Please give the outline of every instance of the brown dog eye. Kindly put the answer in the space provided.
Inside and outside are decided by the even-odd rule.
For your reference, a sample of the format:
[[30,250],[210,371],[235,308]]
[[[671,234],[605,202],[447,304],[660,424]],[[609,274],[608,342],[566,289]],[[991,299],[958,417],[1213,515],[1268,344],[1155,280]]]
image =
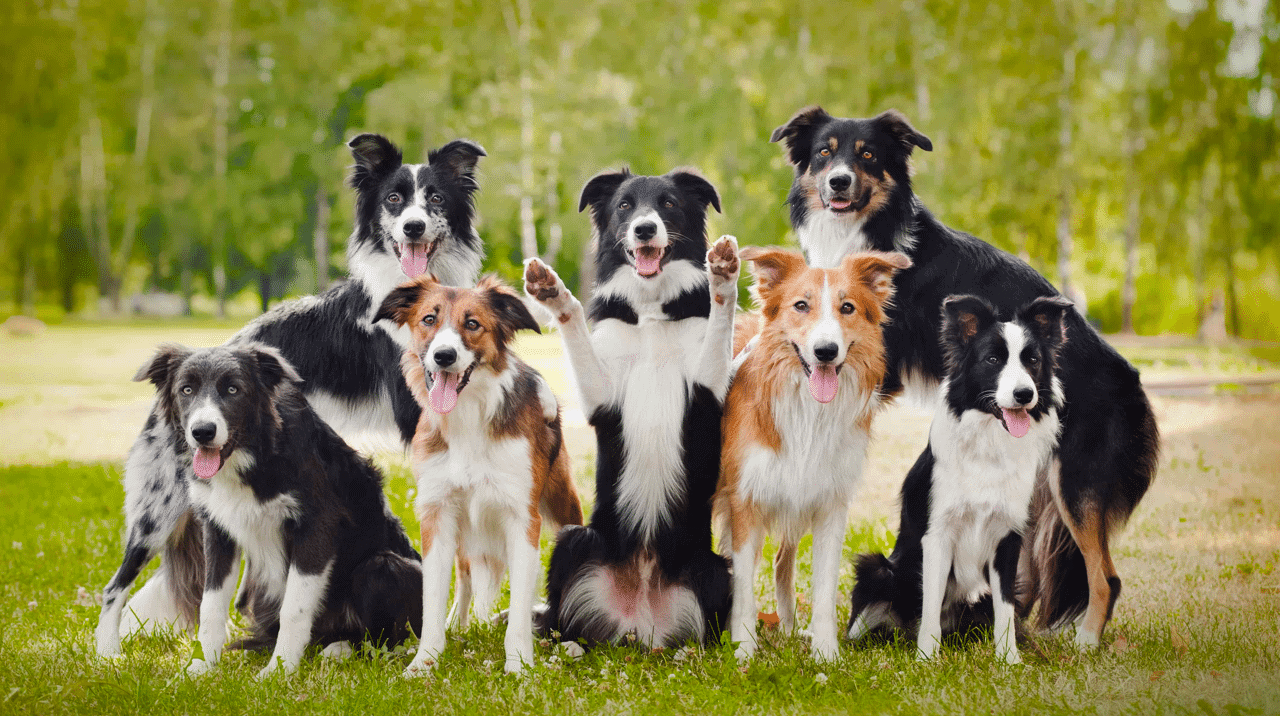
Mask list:
[[848,315],[854,313],[856,307],[850,302],[846,302],[841,305],[840,310],[842,314]]
[[480,323],[474,319],[469,319],[465,325],[468,330],[475,331],[480,329],[481,327]]
[[666,208],[674,208],[675,205],[673,201],[669,200],[665,200],[664,205]]
[[869,151],[864,151],[862,155],[864,159],[870,160],[873,159],[873,154]]
[[829,149],[825,148],[821,150],[820,149],[819,155],[825,157],[830,156],[831,153]]
[[439,194],[434,194],[430,197],[429,201],[431,204],[436,205],[443,203],[443,196]]
[[802,313],[807,313],[809,310],[809,306],[807,302],[802,300],[795,303],[794,306],[795,310]]
[[422,323],[427,326],[434,326],[436,318],[433,314],[429,314],[422,319]]
[[397,204],[401,203],[402,199],[401,195],[393,192],[394,193],[389,194],[386,200],[392,204]]

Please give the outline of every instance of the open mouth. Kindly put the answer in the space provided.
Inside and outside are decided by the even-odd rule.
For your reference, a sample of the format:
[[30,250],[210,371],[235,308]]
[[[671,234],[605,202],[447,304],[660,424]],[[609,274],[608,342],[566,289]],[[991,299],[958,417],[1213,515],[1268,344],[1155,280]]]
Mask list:
[[193,457],[193,471],[200,480],[209,480],[219,471],[225,459],[231,451],[230,441],[221,447],[197,447]]
[[460,392],[468,384],[473,371],[478,361],[469,366],[461,373],[444,371],[428,372],[431,382],[428,397],[428,401],[432,409],[439,414],[447,414],[456,406]]
[[830,403],[836,396],[839,385],[838,374],[843,365],[820,364],[815,368],[810,366],[804,358],[797,344],[792,342],[792,346],[808,379],[809,389],[811,396],[821,403]]
[[668,252],[669,247],[662,247],[643,245],[634,250],[628,250],[628,254],[632,261],[638,274],[644,277],[651,277],[657,275],[661,272],[661,265]]
[[420,242],[407,242],[393,241],[394,250],[397,258],[405,275],[411,278],[416,278],[426,273],[430,260],[435,252],[439,242],[424,243]]
[[1030,424],[1030,417],[1028,411],[1024,408],[1000,408],[1001,413],[1000,418],[1005,428],[1013,437],[1018,438],[1024,437],[1029,432]]

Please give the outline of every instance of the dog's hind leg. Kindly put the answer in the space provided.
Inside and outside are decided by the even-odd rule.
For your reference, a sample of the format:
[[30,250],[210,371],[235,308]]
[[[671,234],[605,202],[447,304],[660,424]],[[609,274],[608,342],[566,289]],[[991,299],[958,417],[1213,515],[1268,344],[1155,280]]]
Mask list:
[[708,549],[690,562],[686,572],[689,576],[689,583],[695,595],[705,621],[705,627],[702,631],[703,641],[714,644],[719,638],[722,630],[728,628],[733,601],[733,585],[726,558]]
[[460,549],[456,558],[456,569],[454,593],[454,601],[449,613],[446,629],[460,631],[465,631],[469,623],[473,592],[472,590],[473,580],[470,561]]
[[1109,540],[1105,519],[1099,510],[1084,510],[1083,519],[1077,524],[1066,513],[1062,516],[1084,558],[1087,573],[1089,592],[1088,604],[1082,620],[1076,627],[1075,643],[1082,648],[1099,646],[1106,623],[1110,620],[1115,603],[1121,592],[1121,581],[1117,573],[1109,551]]
[[774,574],[775,592],[780,629],[785,633],[792,633],[797,625],[795,578],[795,566],[798,548],[798,544],[783,537],[774,556]]
[[755,652],[758,640],[757,629],[758,616],[755,589],[756,566],[763,539],[763,530],[755,525],[742,524],[733,533],[735,538],[733,546],[733,607],[730,620],[731,637],[738,645],[735,655],[740,660],[749,659]]
[[1015,532],[1010,532],[998,545],[993,559],[988,565],[988,571],[993,611],[995,652],[998,659],[1009,664],[1022,663],[1017,649],[1015,621],[1016,599],[1014,586],[1017,572],[1018,559],[1023,537]]

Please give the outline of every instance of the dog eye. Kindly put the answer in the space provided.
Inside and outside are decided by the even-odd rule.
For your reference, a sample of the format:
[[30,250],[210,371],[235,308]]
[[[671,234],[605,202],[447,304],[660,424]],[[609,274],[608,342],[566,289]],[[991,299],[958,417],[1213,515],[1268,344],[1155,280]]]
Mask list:
[[840,309],[841,313],[846,315],[854,313],[856,307],[850,302],[846,302],[841,305]]
[[429,200],[430,203],[436,205],[443,203],[443,196],[439,194],[432,194]]
[[623,201],[619,203],[618,208],[622,210],[630,209],[630,203],[627,201]]
[[864,151],[862,155],[863,158],[868,160],[872,160],[873,156],[872,152],[868,151]]
[[397,204],[401,203],[402,199],[401,194],[393,192],[387,196],[387,202],[393,204]]
[[190,386],[182,386],[179,391],[184,395],[189,395],[193,394],[193,388]]
[[675,204],[672,200],[669,199],[664,202],[664,206],[667,208],[674,208]]
[[238,388],[233,385],[227,387],[226,391],[229,395],[233,395],[238,393]]
[[831,153],[829,149],[825,148],[824,148],[820,150],[819,155],[825,157],[830,156]]
[[431,326],[435,324],[436,318],[434,314],[429,314],[422,319],[422,323],[427,326]]
[[469,330],[473,330],[471,331],[479,330],[481,327],[480,323],[474,319],[470,319],[466,322],[465,327]]
[[987,363],[992,364],[990,365],[995,365],[999,363],[999,358],[993,355],[987,358]]
[[807,302],[802,300],[795,303],[794,306],[795,310],[802,313],[807,313],[809,310],[809,306]]
[[1034,366],[1039,363],[1039,358],[1033,355],[1028,357],[1027,361],[1029,365]]

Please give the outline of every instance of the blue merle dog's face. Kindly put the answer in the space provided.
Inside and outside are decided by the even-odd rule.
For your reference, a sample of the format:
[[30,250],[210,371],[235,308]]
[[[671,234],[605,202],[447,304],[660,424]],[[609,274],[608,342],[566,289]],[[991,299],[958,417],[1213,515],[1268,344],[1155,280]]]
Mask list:
[[393,253],[407,276],[413,278],[426,273],[432,259],[449,240],[470,241],[476,189],[475,166],[485,152],[480,146],[467,140],[455,140],[430,153],[426,164],[403,164],[401,151],[382,135],[362,134],[351,140],[349,145],[356,162],[351,175],[351,184],[358,191],[357,208],[358,240],[374,241],[373,250]]

